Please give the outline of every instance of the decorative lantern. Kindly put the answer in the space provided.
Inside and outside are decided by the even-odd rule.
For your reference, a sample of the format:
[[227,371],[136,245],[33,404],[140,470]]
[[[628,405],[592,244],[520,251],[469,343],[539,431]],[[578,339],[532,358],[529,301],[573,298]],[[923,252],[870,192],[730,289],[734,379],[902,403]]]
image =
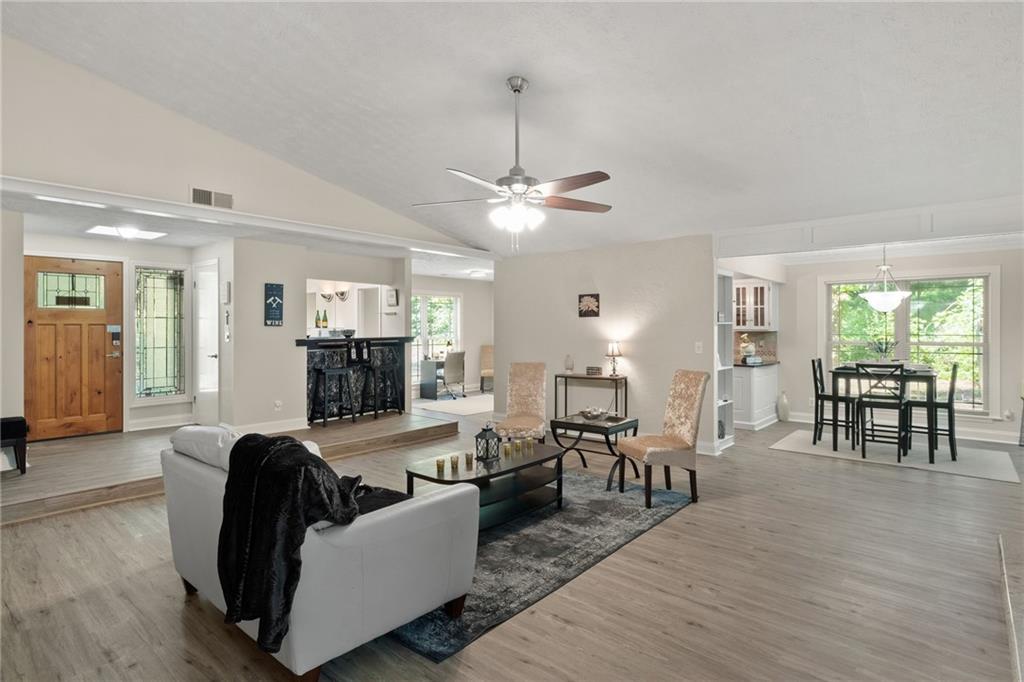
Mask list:
[[486,461],[499,458],[500,443],[501,439],[493,429],[492,425],[489,421],[475,438],[476,446],[476,456],[477,460]]

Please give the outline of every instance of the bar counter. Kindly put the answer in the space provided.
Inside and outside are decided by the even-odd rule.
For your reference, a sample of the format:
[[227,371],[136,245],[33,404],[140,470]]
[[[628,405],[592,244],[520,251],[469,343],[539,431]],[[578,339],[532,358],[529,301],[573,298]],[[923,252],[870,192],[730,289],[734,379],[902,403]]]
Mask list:
[[[312,424],[315,413],[318,419],[324,397],[323,390],[326,383],[327,397],[327,418],[334,418],[342,414],[348,416],[353,408],[357,415],[372,413],[374,408],[373,381],[374,366],[393,365],[397,367],[397,382],[383,378],[384,390],[381,400],[382,404],[404,404],[405,351],[404,344],[412,341],[415,337],[358,337],[348,338],[331,336],[296,339],[296,346],[307,348],[307,419]],[[355,367],[351,378],[355,405],[351,407],[347,393],[340,396],[338,380],[322,381],[320,390],[313,395],[319,368]]]

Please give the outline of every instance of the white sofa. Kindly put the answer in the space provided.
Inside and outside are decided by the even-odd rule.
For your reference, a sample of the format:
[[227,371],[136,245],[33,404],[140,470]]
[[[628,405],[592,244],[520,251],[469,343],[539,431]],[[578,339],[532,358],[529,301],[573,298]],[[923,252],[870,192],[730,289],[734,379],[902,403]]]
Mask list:
[[[320,665],[445,604],[450,616],[457,616],[472,583],[475,568],[479,513],[479,490],[471,485],[459,483],[356,518],[350,525],[307,530],[302,550],[302,569],[290,616],[290,628],[275,658],[294,673],[315,680]],[[161,455],[174,565],[189,592],[196,590],[224,612],[225,606],[217,570],[217,552],[227,471],[167,448]],[[239,627],[255,640],[258,620],[239,622]]]

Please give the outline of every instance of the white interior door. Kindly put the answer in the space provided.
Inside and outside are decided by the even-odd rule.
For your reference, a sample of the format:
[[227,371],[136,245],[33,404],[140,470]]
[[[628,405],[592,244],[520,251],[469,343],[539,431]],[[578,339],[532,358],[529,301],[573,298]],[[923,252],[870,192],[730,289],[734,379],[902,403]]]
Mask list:
[[194,385],[196,386],[194,416],[197,423],[204,425],[215,425],[219,423],[219,326],[219,281],[217,261],[211,261],[194,266],[195,297],[194,304],[194,338],[195,360],[194,365],[196,373]]

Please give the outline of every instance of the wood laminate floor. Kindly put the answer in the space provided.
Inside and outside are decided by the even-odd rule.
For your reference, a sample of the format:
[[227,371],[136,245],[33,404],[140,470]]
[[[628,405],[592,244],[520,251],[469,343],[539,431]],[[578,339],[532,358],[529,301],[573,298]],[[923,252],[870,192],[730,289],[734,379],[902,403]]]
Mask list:
[[[121,432],[30,443],[28,452],[29,470],[24,476],[15,470],[4,472],[0,480],[0,516],[5,523],[86,506],[163,492],[159,452],[169,446],[169,437],[178,427],[131,432]],[[326,428],[318,424],[310,428],[284,432],[297,438],[318,442],[325,458],[342,457],[454,435],[458,432],[458,421],[441,414],[390,413],[382,413],[376,421],[372,416],[360,417],[354,424],[349,420],[331,420]]]
[[[1011,672],[996,546],[996,534],[1018,537],[1024,532],[1024,496],[1020,485],[830,459],[767,449],[795,425],[776,425],[757,433],[741,432],[724,457],[699,457],[700,499],[441,664],[433,664],[385,637],[363,646],[323,668],[326,679],[631,680],[1010,680]],[[153,497],[23,523],[2,529],[2,679],[240,679],[287,680],[290,676],[202,598],[186,598],[172,565],[163,497]],[[363,474],[366,483],[402,488],[405,462],[468,447],[479,418],[462,418],[462,435],[433,443],[346,458],[332,463],[339,472]],[[593,474],[607,473],[611,458],[588,457]],[[1020,449],[1010,449],[1018,468],[1024,464]],[[568,456],[566,466],[579,467],[578,457]]]

